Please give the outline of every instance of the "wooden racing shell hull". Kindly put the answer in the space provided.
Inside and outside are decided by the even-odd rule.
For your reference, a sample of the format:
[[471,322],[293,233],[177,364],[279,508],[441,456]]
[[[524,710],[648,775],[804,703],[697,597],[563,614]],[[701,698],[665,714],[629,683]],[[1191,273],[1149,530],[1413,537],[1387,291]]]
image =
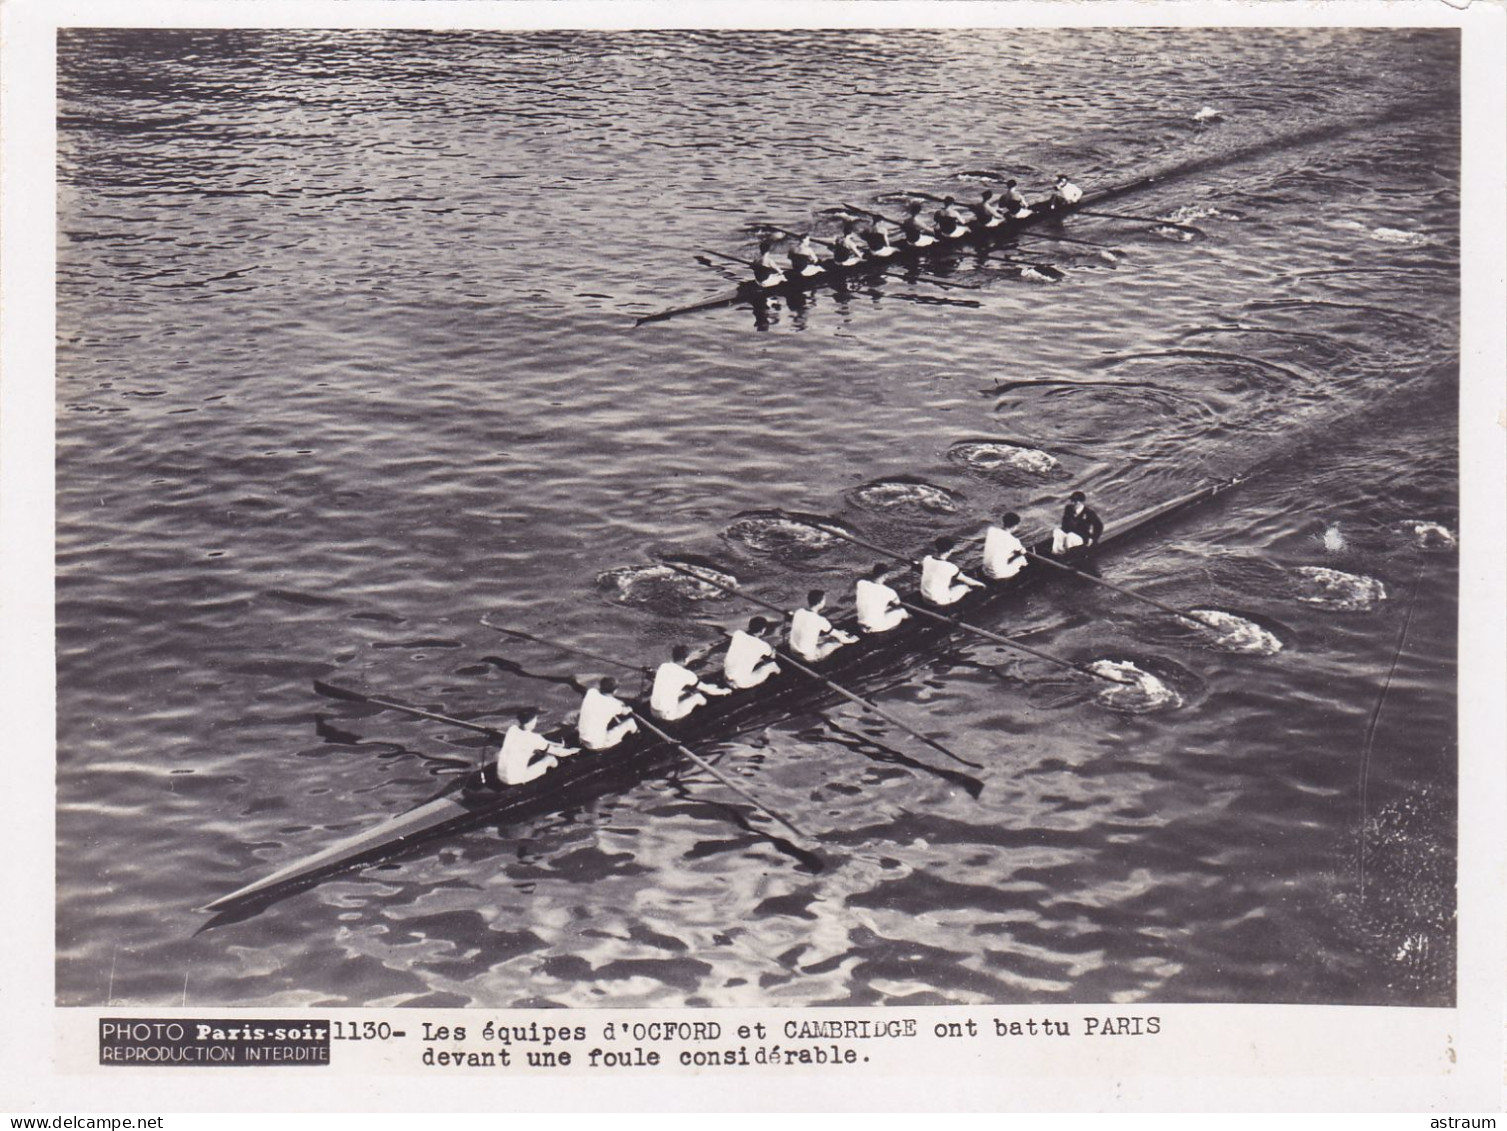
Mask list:
[[[430,800],[297,861],[206,905],[202,910],[219,913],[252,908],[290,894],[336,872],[383,858],[447,834],[486,823],[503,824],[585,803],[610,792],[619,792],[684,760],[673,746],[642,730],[609,751],[575,753],[543,776],[523,785],[495,788],[478,770]],[[835,698],[825,686],[787,666],[760,686],[713,699],[681,722],[660,724],[676,741],[692,747],[727,739]],[[892,631],[863,635],[851,615],[834,624],[861,638],[811,667],[830,679],[850,684],[904,668],[940,640],[961,630],[914,614]],[[1214,483],[1108,524],[1099,543],[1067,552],[1059,560],[1079,564],[1174,515],[1225,492],[1239,480]],[[976,621],[1059,571],[1030,564],[1013,578],[991,583],[943,610],[947,615]],[[551,736],[568,743],[575,736],[566,728]],[[912,589],[901,593],[905,600],[920,603],[919,595]],[[647,713],[647,703],[634,702],[634,708]]]

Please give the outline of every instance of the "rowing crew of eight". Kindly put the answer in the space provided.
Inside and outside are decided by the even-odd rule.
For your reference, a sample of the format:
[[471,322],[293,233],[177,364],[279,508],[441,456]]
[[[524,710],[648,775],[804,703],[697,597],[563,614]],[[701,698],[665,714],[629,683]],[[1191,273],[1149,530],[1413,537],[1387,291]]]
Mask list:
[[[789,270],[803,279],[823,274],[829,265],[845,271],[867,260],[883,260],[897,253],[903,245],[921,249],[943,241],[955,241],[972,232],[994,229],[1012,219],[1024,219],[1034,214],[1032,208],[1016,189],[1016,180],[1006,180],[1003,192],[997,196],[990,190],[984,191],[979,201],[965,208],[948,195],[932,216],[932,227],[927,227],[920,218],[921,202],[912,201],[903,220],[897,222],[873,213],[874,221],[865,233],[858,230],[855,220],[845,219],[840,237],[834,241],[815,240],[808,232],[788,251]],[[788,280],[786,269],[775,259],[775,238],[767,235],[760,241],[758,257],[751,263],[757,283],[765,289],[783,286]],[[1051,212],[1081,202],[1084,192],[1060,174],[1044,208]],[[830,261],[821,260],[813,243],[823,243],[833,251]],[[891,229],[899,229],[903,242],[895,244]]]
[[[496,774],[502,785],[520,785],[541,776],[564,758],[586,749],[605,752],[639,729],[634,709],[616,696],[617,682],[609,676],[584,692],[576,727],[580,748],[553,741],[537,731],[538,709],[525,708],[505,735],[497,759]],[[722,684],[706,682],[686,665],[688,649],[678,644],[656,671],[650,695],[650,712],[660,721],[671,722],[685,718],[708,698],[758,686],[780,670],[776,645],[767,638],[775,626],[762,617],[753,617],[747,628],[732,631],[723,655]],[[789,614],[788,649],[803,660],[816,663],[859,638],[835,628],[822,613],[826,596],[819,590],[810,591],[806,606]],[[891,631],[910,615],[896,590],[884,582],[892,567],[880,564],[856,583],[856,617],[864,634]],[[921,598],[933,606],[946,607],[986,582],[967,576],[950,558],[957,544],[944,536],[921,563]],[[1011,511],[986,531],[979,570],[989,580],[1009,579],[1028,566],[1027,550],[1015,532],[1021,517]],[[1052,537],[1052,554],[1059,555],[1072,548],[1097,542],[1104,526],[1081,492],[1073,492]]]

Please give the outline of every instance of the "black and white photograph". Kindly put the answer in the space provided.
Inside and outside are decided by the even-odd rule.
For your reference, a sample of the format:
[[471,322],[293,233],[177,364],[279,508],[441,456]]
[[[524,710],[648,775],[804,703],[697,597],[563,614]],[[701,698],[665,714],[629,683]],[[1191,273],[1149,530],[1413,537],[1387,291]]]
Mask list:
[[54,491],[55,792],[53,1005],[96,1009],[673,1010],[970,1007],[1093,1007],[1143,1018],[1161,1005],[1455,1008],[1460,994],[1460,803],[1473,778],[1461,746],[1462,508],[1462,29],[1448,26],[204,27],[79,25],[56,31]]

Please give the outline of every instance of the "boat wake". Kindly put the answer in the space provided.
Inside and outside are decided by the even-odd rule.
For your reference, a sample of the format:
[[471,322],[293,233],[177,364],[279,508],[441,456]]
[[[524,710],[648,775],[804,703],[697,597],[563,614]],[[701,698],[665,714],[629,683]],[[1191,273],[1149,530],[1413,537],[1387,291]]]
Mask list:
[[1380,580],[1367,576],[1352,574],[1326,567],[1306,566],[1295,569],[1299,589],[1297,599],[1308,604],[1341,611],[1369,611],[1386,598],[1385,587]]
[[1119,682],[1119,686],[1106,686],[1097,694],[1101,705],[1120,713],[1139,714],[1181,707],[1184,702],[1183,695],[1157,676],[1143,670],[1130,661],[1099,660],[1087,666],[1097,674]]
[[1271,631],[1245,618],[1232,613],[1214,609],[1195,608],[1190,611],[1201,627],[1213,630],[1214,634],[1211,643],[1220,650],[1232,653],[1255,655],[1273,655],[1283,648],[1282,641]]

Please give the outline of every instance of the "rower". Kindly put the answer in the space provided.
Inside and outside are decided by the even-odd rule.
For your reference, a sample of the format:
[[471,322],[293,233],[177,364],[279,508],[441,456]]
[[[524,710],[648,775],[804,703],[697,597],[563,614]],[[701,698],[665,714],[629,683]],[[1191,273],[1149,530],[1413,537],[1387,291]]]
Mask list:
[[807,278],[825,273],[825,269],[813,244],[811,234],[807,232],[801,239],[800,243],[790,249],[788,255],[791,266],[797,275]]
[[834,265],[844,269],[854,267],[868,257],[868,249],[862,236],[858,233],[855,221],[849,219],[844,221],[841,237],[832,244]]
[[588,750],[601,751],[615,746],[630,734],[638,731],[638,725],[629,706],[615,695],[617,684],[612,677],[604,677],[596,688],[588,688],[584,695],[577,722],[577,731],[582,746]]
[[1031,215],[1032,211],[1027,201],[1016,189],[1017,181],[1013,179],[1007,179],[1000,197],[1000,202],[1007,215],[1017,219],[1023,219]]
[[820,613],[826,601],[822,590],[812,590],[808,594],[806,607],[797,610],[792,614],[789,636],[790,647],[803,659],[813,662],[820,661],[842,646],[856,642],[857,637],[834,628],[830,621]]
[[577,749],[551,740],[535,731],[539,713],[536,708],[530,707],[518,711],[517,722],[506,731],[497,761],[497,773],[503,785],[520,785],[539,777],[558,764],[559,758],[575,754]]
[[1053,211],[1060,211],[1077,205],[1083,198],[1083,191],[1064,175],[1059,174],[1056,178],[1050,201]]
[[954,240],[966,235],[969,229],[967,218],[958,211],[953,197],[946,196],[942,205],[933,215],[934,226],[941,239]]
[[697,674],[684,665],[689,653],[685,645],[676,645],[672,651],[672,659],[664,662],[657,669],[650,697],[650,707],[656,717],[664,721],[674,721],[683,718],[705,703],[707,695],[719,696],[729,694],[731,690],[702,682]]
[[774,241],[772,237],[766,236],[761,239],[759,247],[760,255],[752,264],[756,281],[763,288],[768,289],[780,286],[786,282],[786,277],[782,269],[776,261],[773,253]]
[[992,198],[995,196],[992,190],[985,190],[979,201],[970,206],[970,210],[973,214],[972,226],[977,230],[988,230],[999,226],[1005,222],[1006,217]]
[[1052,533],[1052,554],[1059,555],[1072,548],[1095,544],[1102,534],[1104,524],[1098,515],[1087,505],[1085,493],[1077,490],[1071,494],[1060,524]]
[[895,255],[900,249],[893,242],[887,221],[879,218],[862,234],[867,247],[867,254],[872,258],[883,259]]
[[764,637],[772,625],[764,618],[755,616],[749,622],[746,630],[740,629],[732,632],[723,659],[724,680],[734,689],[745,689],[757,686],[781,670],[774,660],[775,649]]
[[884,563],[878,563],[867,576],[856,583],[856,613],[860,627],[867,633],[877,633],[891,630],[908,618],[909,614],[902,606],[898,593],[884,581],[891,569]]
[[916,248],[924,248],[937,242],[937,236],[923,225],[920,215],[922,205],[920,201],[913,201],[908,205],[907,214],[901,224],[901,228],[909,245]]
[[984,583],[962,574],[958,566],[949,560],[949,556],[957,546],[953,538],[942,536],[935,541],[933,554],[923,557],[920,590],[923,597],[932,604],[943,606],[953,604],[974,588],[982,587]]
[[986,533],[982,556],[982,571],[987,578],[994,580],[1002,580],[1014,577],[1026,566],[1028,561],[1025,548],[1015,532],[1021,520],[1016,512],[1007,512],[1002,517],[1000,526],[991,525]]

